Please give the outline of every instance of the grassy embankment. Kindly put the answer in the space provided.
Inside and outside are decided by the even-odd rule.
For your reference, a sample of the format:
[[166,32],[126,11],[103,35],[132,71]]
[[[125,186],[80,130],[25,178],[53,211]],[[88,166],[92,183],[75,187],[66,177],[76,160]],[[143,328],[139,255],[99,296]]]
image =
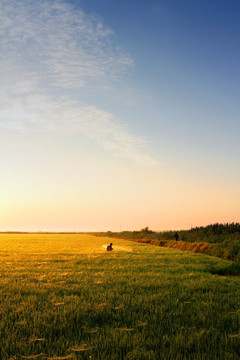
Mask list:
[[219,276],[228,274],[229,262],[208,256],[161,247],[121,240],[114,240],[114,251],[108,254],[103,246],[111,239],[83,235],[36,234],[1,234],[0,239],[0,360],[41,359],[66,359],[119,360],[126,359],[159,360],[170,359],[175,360],[232,359],[237,360],[240,356],[240,276]]
[[147,228],[137,231],[110,232],[104,233],[94,233],[98,236],[105,236],[124,239],[133,240],[138,242],[149,243],[159,246],[165,246],[179,249],[208,254],[209,255],[219,257],[227,260],[231,260],[236,262],[240,262],[240,223],[218,224],[209,225],[205,227],[198,227],[187,230],[178,231],[179,237],[179,241],[175,241],[174,238],[175,231],[156,232],[152,231]]

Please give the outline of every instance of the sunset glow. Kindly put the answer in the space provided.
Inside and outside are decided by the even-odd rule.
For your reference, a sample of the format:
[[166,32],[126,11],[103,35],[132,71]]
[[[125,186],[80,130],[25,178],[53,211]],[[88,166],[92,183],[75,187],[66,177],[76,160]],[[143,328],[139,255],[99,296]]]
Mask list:
[[187,1],[116,1],[114,7],[111,0],[75,0],[2,0],[0,7],[0,164],[0,231],[115,231],[141,229],[146,226],[154,230],[183,229],[218,222],[240,222],[240,179],[239,104],[240,84],[239,21],[240,5],[237,1],[204,3]]

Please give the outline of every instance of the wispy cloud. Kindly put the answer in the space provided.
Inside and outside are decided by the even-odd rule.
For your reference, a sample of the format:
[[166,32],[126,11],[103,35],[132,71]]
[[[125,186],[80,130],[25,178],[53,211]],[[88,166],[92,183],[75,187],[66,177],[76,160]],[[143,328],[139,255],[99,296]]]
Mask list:
[[0,69],[1,85],[0,94],[2,99],[0,107],[0,125],[23,131],[32,131],[53,132],[57,134],[69,134],[79,132],[93,139],[119,156],[131,159],[138,163],[147,164],[157,164],[155,160],[140,150],[143,140],[130,134],[126,127],[111,114],[94,106],[84,105],[75,95],[73,100],[72,93],[93,85],[100,90],[103,85],[116,81],[126,73],[133,64],[132,57],[114,44],[112,30],[96,18],[88,15],[82,11],[63,1],[3,0],[0,5]]
[[109,113],[93,106],[85,106],[79,107],[77,103],[68,99],[61,99],[61,101],[54,101],[45,94],[35,94],[18,98],[14,100],[10,99],[5,100],[5,106],[0,106],[0,118],[3,126],[24,132],[37,131],[47,133],[52,133],[61,136],[69,136],[73,134],[80,133],[94,140],[106,149],[110,150],[117,156],[124,158],[128,158],[140,165],[158,165],[157,161],[140,150],[145,141],[141,137],[132,136],[122,124],[121,124]]
[[40,77],[38,85],[54,85],[68,87],[78,87],[86,85],[86,82],[92,81],[96,84],[98,80],[104,81],[117,78],[127,71],[133,62],[130,56],[114,45],[111,39],[113,32],[94,17],[86,15],[83,11],[74,8],[69,4],[62,1],[43,1],[17,0],[13,1],[3,0],[0,9],[1,53],[5,55],[2,60],[4,68],[13,71],[14,75],[24,74],[28,76],[32,73],[38,73]]

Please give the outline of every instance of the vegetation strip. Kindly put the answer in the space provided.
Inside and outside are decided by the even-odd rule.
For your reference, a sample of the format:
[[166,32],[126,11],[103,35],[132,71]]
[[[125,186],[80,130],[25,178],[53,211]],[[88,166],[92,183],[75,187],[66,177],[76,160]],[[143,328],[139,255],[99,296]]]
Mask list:
[[[191,251],[197,253],[201,253],[237,262],[240,262],[240,223],[232,223],[220,224],[216,223],[205,227],[201,227],[191,228],[190,230],[172,231],[157,232],[151,230],[147,227],[139,231],[103,232],[91,233],[97,236],[101,236],[113,238],[118,238],[136,241],[142,243],[148,243],[153,245],[174,248],[186,251]],[[176,232],[178,235],[178,241],[176,241]]]

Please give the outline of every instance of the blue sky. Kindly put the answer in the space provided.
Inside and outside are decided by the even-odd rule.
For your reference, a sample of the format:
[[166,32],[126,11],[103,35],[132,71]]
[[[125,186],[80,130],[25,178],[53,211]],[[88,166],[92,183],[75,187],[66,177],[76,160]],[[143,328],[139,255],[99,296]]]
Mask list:
[[84,9],[101,17],[114,29],[117,40],[133,57],[135,66],[124,85],[133,90],[135,101],[143,102],[145,106],[136,106],[126,110],[125,116],[131,114],[128,119],[135,128],[139,128],[157,144],[158,140],[171,142],[172,148],[176,152],[175,144],[178,150],[196,152],[196,156],[213,154],[213,160],[217,161],[215,150],[221,158],[238,155],[239,150],[238,143],[239,117],[240,69],[239,65],[240,51],[239,46],[240,26],[239,22],[240,4],[236,1],[132,1],[128,3],[105,1],[101,2],[93,1],[81,1]]
[[120,228],[133,229],[146,226],[156,229],[177,229],[217,222],[239,221],[240,207],[239,126],[240,62],[240,3],[236,1],[149,1],[45,0],[37,2],[30,0],[3,0],[0,6],[0,67],[0,129],[2,174],[0,179],[2,204],[0,210],[3,230],[116,230]]

